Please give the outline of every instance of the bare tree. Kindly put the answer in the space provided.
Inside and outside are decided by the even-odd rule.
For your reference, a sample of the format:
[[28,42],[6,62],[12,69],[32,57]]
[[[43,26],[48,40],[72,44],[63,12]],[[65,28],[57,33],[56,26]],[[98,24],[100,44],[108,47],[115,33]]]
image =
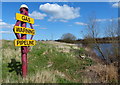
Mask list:
[[118,25],[117,20],[114,20],[114,18],[111,18],[111,21],[107,24],[106,29],[105,33],[106,31],[105,35],[106,34],[107,37],[117,37],[118,35],[118,29],[117,31]]
[[[88,17],[88,19],[87,19],[87,31],[89,32],[87,34],[86,36],[90,38],[92,38],[92,42],[94,43],[93,46],[96,50],[98,50],[98,51],[101,55],[103,57],[103,59],[105,59],[105,57],[102,51],[101,48],[98,43],[97,43],[96,38],[98,38],[99,37],[100,30],[99,30],[99,23],[97,22],[97,19],[95,14],[93,14]],[[88,39],[89,40],[89,39]],[[88,41],[89,42],[89,41]],[[90,43],[91,44],[91,43]]]
[[110,19],[112,20],[108,23],[107,24],[106,29],[105,33],[106,31],[106,35],[108,38],[109,36],[111,40],[110,40],[112,48],[110,51],[114,54],[113,55],[109,55],[109,60],[110,58],[111,63],[116,61],[119,59],[117,57],[119,53],[118,46],[118,42],[119,42],[117,38],[118,36],[118,24],[117,20],[116,20],[113,18]]
[[98,23],[96,21],[96,15],[92,14],[94,15],[89,16],[87,22],[88,20],[87,24],[88,32],[89,36],[93,38],[93,39],[98,37],[99,35],[98,29],[99,29]]

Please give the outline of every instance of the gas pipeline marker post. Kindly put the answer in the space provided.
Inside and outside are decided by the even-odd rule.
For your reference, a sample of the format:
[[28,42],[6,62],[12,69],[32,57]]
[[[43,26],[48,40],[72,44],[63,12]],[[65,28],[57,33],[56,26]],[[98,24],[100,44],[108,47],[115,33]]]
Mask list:
[[[20,13],[16,13],[16,20],[17,20],[15,25],[14,26],[13,30],[17,38],[17,39],[14,40],[14,45],[17,46],[21,46],[21,54],[22,68],[22,76],[25,77],[26,77],[27,73],[27,65],[28,67],[27,63],[28,65],[27,58],[27,54],[29,51],[29,46],[33,46],[37,43],[35,42],[37,41],[33,40],[32,39],[35,34],[35,30],[33,28],[32,24],[34,24],[34,19],[28,16],[29,12],[28,14],[28,9],[27,5],[23,4],[24,5],[21,5],[20,9]],[[26,28],[26,23],[29,23],[31,28]],[[31,36],[30,40],[29,38],[28,40],[26,34],[30,34]],[[22,26],[19,26],[20,25]]]

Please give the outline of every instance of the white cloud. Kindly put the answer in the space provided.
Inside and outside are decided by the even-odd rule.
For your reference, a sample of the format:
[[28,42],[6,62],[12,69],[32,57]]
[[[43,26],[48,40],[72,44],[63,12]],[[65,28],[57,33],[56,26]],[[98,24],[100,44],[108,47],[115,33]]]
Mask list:
[[95,21],[99,22],[108,21],[108,19],[96,19]]
[[116,8],[120,7],[120,5],[119,7],[120,3],[119,5],[118,2],[115,3],[111,6],[115,8]]
[[119,2],[120,0],[109,0],[109,2]]
[[45,14],[39,13],[41,12],[34,11],[30,14],[29,15],[29,16],[35,19],[40,19],[40,20],[44,19],[44,17],[48,16]]
[[13,28],[13,25],[12,24],[8,24],[8,23],[2,21],[2,19],[0,19],[0,28]]
[[51,21],[58,20],[56,21],[63,20],[67,20],[74,19],[80,17],[80,12],[79,14],[80,8],[68,7],[70,6],[66,5],[61,6],[57,4],[53,4],[45,3],[47,4],[40,5],[39,9],[45,12],[50,15],[49,21]]
[[110,19],[97,19],[94,21],[101,22],[108,21],[112,21],[120,19],[120,18],[114,18]]
[[0,31],[0,33],[4,33],[9,34],[14,33],[10,31]]
[[66,20],[58,20],[61,22],[69,22]]
[[75,24],[79,25],[83,25],[84,26],[88,24],[81,22],[75,22]]

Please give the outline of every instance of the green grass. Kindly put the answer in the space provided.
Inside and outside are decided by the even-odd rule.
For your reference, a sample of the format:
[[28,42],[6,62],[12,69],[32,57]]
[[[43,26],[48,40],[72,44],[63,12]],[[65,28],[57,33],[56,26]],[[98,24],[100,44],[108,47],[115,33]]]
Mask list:
[[[46,71],[49,73],[54,74],[53,78],[55,83],[82,83],[81,80],[82,73],[81,70],[84,70],[86,67],[91,65],[95,63],[90,59],[88,58],[82,59],[78,59],[80,58],[76,57],[77,52],[80,52],[77,54],[84,54],[85,51],[84,48],[81,48],[76,51],[76,53],[72,51],[68,53],[60,52],[61,48],[57,48],[54,46],[50,44],[45,43],[37,42],[37,45],[33,46],[31,52],[28,53],[28,80],[30,75],[31,76],[37,74],[38,72],[42,72],[46,74],[47,74]],[[9,60],[4,58],[3,61],[3,66],[2,64],[3,70],[3,75],[2,73],[3,78],[3,82],[8,82],[8,78],[10,77],[10,79],[9,83],[12,82],[20,82],[18,81],[22,78],[20,77],[18,77],[15,72],[8,72],[9,68],[7,66],[9,62],[10,64],[10,59],[15,58],[16,60],[21,62],[20,59],[20,55],[18,59],[16,59],[15,55],[12,56],[10,56]],[[20,47],[16,47],[14,46],[12,41],[3,41],[6,43],[3,43],[3,48],[4,50],[11,49],[15,51],[16,51],[20,50],[18,48]],[[38,74],[41,76],[42,74],[43,73]],[[29,82],[33,82],[31,79]],[[46,76],[48,75],[44,75],[42,76]],[[25,82],[27,81],[22,81]],[[53,81],[48,81],[51,82]],[[72,47],[71,49],[73,49]]]
[[10,40],[3,40],[2,43],[2,49],[7,49],[8,48],[16,50],[17,50],[21,47],[17,47],[13,45],[15,44],[11,42],[14,42]]

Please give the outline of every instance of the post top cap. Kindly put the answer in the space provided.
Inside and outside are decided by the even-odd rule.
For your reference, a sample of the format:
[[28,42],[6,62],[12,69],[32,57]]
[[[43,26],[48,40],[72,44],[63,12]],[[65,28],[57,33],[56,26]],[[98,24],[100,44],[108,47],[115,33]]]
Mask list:
[[25,8],[29,9],[27,5],[26,4],[22,4],[20,7],[21,10],[21,8]]

